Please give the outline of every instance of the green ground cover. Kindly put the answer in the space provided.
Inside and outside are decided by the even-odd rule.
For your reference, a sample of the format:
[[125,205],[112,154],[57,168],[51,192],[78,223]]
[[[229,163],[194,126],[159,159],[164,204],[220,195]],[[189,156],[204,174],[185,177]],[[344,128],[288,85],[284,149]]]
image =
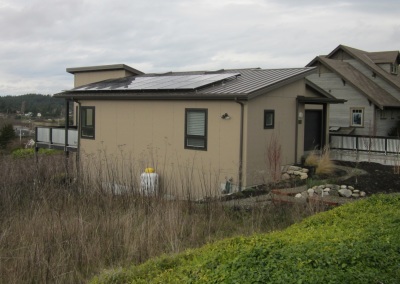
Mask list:
[[141,265],[109,270],[92,279],[91,283],[364,283],[400,283],[400,195],[376,195],[364,200],[342,206],[313,216],[284,230],[266,234],[260,234],[249,237],[236,237],[209,244],[199,249],[191,250],[175,255],[167,255],[148,261]]

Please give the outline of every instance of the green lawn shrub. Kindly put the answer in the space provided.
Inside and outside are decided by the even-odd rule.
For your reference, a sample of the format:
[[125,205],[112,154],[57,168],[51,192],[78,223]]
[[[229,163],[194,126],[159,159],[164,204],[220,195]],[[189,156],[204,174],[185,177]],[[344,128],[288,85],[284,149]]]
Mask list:
[[[34,157],[34,153],[35,149],[31,148],[27,148],[29,149],[18,149],[14,150],[11,154],[13,158],[30,158]],[[63,151],[54,149],[48,149],[40,148],[38,152],[41,155],[54,155],[58,154],[63,153]]]
[[209,244],[199,249],[187,251],[178,255],[166,256],[151,260],[141,265],[107,271],[92,279],[91,283],[278,283],[400,283],[400,195],[377,195],[364,200],[342,206],[329,211],[315,215],[282,231],[245,237],[237,237]]

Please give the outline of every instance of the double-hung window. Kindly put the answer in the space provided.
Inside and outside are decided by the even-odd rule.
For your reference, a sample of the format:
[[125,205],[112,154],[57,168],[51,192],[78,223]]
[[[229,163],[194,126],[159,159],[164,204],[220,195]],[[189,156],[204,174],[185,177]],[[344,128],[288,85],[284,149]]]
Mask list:
[[81,136],[82,138],[93,139],[95,138],[95,107],[81,107]]
[[207,109],[186,109],[185,112],[185,148],[188,149],[207,150]]

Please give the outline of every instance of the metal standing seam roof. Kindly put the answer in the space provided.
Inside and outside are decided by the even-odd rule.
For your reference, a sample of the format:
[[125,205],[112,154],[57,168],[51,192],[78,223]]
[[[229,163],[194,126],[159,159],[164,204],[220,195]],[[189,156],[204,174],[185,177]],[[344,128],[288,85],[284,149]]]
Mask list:
[[[214,72],[201,71],[185,72],[171,72],[163,74],[147,74],[107,80],[90,84],[56,94],[55,97],[65,98],[110,99],[116,98],[135,99],[155,98],[159,99],[168,98],[177,98],[188,99],[192,98],[205,99],[220,99],[236,97],[243,99],[248,99],[253,95],[261,91],[267,92],[277,87],[305,77],[315,71],[316,67],[305,67],[301,68],[267,69],[243,69],[221,70]],[[141,89],[136,85],[137,88],[131,89],[129,87],[135,80],[140,81],[144,84],[145,80],[165,80],[164,83],[170,81],[179,76],[190,78],[197,75],[207,76],[208,75],[219,76],[219,80],[209,83],[211,84],[197,86],[191,89],[166,87],[167,88],[158,88],[155,84],[153,88]]]
[[324,57],[318,57],[319,62],[323,63],[324,65],[338,73],[341,78],[348,82],[360,91],[369,99],[376,105],[381,108],[384,107],[400,107],[400,101],[395,98],[388,92],[381,88],[372,81],[365,76],[349,63],[338,60],[329,59]]

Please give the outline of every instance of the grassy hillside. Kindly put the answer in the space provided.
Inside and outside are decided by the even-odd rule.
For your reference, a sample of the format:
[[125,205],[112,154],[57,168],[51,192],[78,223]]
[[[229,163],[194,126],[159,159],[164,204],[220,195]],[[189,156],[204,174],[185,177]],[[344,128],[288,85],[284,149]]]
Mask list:
[[141,265],[107,271],[93,279],[91,283],[364,283],[400,283],[400,195],[378,195],[365,200],[343,206],[311,217],[282,231],[248,237],[237,237],[210,244],[198,249],[171,256],[166,256],[149,261]]

